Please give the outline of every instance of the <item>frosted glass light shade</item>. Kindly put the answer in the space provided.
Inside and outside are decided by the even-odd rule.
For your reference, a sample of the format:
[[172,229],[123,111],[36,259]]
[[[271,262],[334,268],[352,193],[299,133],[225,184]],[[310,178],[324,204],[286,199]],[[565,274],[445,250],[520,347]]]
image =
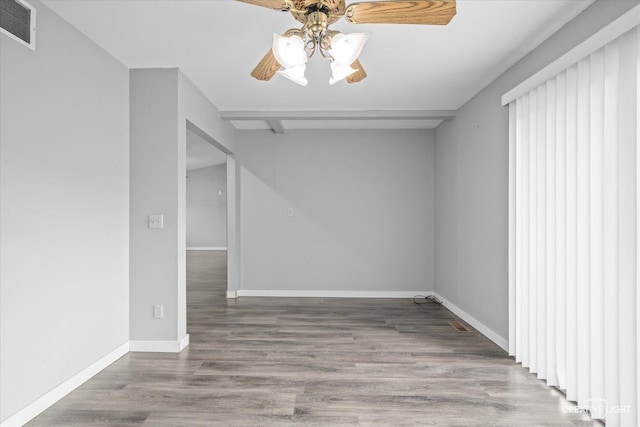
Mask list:
[[339,33],[332,38],[329,53],[335,61],[341,64],[351,64],[358,58],[367,40],[368,35],[364,33],[355,33],[345,34]]
[[332,75],[329,81],[330,85],[333,85],[338,82],[344,79],[358,70],[354,69],[349,65],[343,65],[337,64],[334,60],[330,65],[332,71]]
[[286,68],[277,72],[280,75],[302,86],[306,86],[308,84],[308,80],[304,77],[304,73],[306,68],[306,64],[302,64],[287,68]]
[[359,56],[367,40],[368,35],[364,33],[355,33],[345,34],[339,33],[332,38],[329,53],[333,59],[331,64],[332,76],[328,82],[332,85],[342,80],[357,71],[350,66]]
[[303,76],[306,68],[307,56],[304,47],[304,40],[300,37],[296,35],[288,36],[281,36],[278,34],[274,34],[274,40],[272,48],[274,56],[278,62],[284,69],[277,72],[292,81],[303,86],[307,86],[307,79]]

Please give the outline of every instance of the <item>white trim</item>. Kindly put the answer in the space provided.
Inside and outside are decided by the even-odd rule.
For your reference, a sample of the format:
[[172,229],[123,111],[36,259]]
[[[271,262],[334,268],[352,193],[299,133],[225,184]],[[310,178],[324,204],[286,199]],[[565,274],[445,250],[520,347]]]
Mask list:
[[209,250],[226,251],[227,249],[227,247],[187,247],[186,250],[192,250],[196,251]]
[[189,334],[185,334],[185,335],[179,342],[179,348],[178,352],[182,351],[185,348],[189,345],[190,341],[190,336]]
[[508,341],[490,328],[457,306],[436,293],[432,293],[443,302],[444,307],[448,309],[470,325],[507,352],[509,348]]
[[238,290],[234,293],[239,297],[247,296],[258,297],[310,297],[333,298],[413,298],[414,296],[434,293],[430,291],[421,290],[417,291],[336,291],[314,290],[248,290]]
[[130,341],[130,352],[151,352],[174,353],[180,353],[189,343],[189,334],[186,334],[180,341],[144,341],[134,340]]
[[31,24],[30,33],[30,43],[25,42],[25,41],[11,33],[0,27],[0,34],[3,34],[11,38],[21,44],[35,51],[36,49],[36,9],[25,1],[23,0],[14,0],[21,4],[25,7],[30,10],[30,26]]
[[227,291],[226,294],[226,298],[229,299],[234,299],[238,296],[236,291]]
[[129,352],[129,342],[127,341],[109,353],[79,372],[19,411],[6,419],[0,423],[0,427],[15,427],[24,425],[88,380],[117,360]]
[[506,105],[545,82],[567,68],[581,60],[640,24],[640,5],[633,8],[621,16],[553,62],[506,93],[502,97],[502,106]]

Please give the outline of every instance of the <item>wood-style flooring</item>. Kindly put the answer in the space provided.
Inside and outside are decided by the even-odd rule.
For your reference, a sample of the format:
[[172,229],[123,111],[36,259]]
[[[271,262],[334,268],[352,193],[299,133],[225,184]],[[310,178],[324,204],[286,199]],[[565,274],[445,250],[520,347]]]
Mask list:
[[189,251],[187,258],[188,331],[192,343],[180,354],[130,353],[120,359],[29,423],[33,426],[444,426],[599,426],[585,415],[565,413],[565,407],[571,407],[560,392],[550,388],[508,357],[505,352],[476,331],[459,333],[447,322],[459,319],[446,309],[433,304],[419,305],[404,299],[256,298],[226,299],[226,253],[213,251]]

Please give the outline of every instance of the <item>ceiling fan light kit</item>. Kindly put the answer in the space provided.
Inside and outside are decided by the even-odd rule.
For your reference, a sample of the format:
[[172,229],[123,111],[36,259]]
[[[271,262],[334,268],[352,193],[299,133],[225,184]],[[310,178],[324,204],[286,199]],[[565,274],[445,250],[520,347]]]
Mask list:
[[290,13],[304,25],[299,29],[290,29],[282,35],[275,34],[272,48],[263,58],[251,73],[255,79],[269,81],[275,74],[279,74],[300,85],[305,86],[309,83],[304,76],[307,60],[317,52],[330,62],[332,75],[329,81],[331,85],[345,79],[349,83],[359,82],[367,76],[358,59],[368,37],[365,33],[344,34],[338,31],[332,31],[328,27],[342,17],[352,23],[373,23],[447,25],[456,13],[456,0],[403,0],[354,3],[345,8],[345,0],[237,0],[242,2]]

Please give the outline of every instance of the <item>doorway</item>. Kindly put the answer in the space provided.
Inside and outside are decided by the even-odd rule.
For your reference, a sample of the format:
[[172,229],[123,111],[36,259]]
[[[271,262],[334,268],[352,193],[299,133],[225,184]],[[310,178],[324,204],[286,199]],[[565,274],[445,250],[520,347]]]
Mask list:
[[199,333],[197,319],[201,318],[203,313],[211,310],[214,305],[226,303],[227,283],[228,241],[228,209],[227,154],[219,148],[201,131],[188,122],[186,132],[186,180],[185,223],[187,322],[187,333]]

